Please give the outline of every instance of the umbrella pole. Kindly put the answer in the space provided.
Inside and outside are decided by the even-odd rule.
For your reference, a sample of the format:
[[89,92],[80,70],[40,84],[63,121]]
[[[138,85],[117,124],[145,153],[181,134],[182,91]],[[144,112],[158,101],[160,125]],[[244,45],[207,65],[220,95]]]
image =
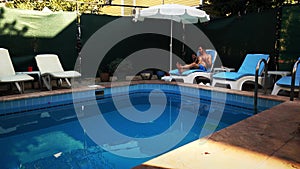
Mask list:
[[79,69],[78,71],[81,73],[82,73],[81,66],[82,68],[81,62],[82,60],[80,52],[82,47],[81,36],[81,26],[80,15],[82,15],[78,12],[80,12],[77,0],[76,2],[76,13],[77,17],[76,21],[77,27],[76,42],[77,56],[79,60],[79,66],[78,70]]
[[184,59],[186,54],[185,49],[185,25],[186,24],[182,23],[183,32],[182,39],[183,42],[182,47],[182,56]]
[[171,18],[171,29],[170,42],[170,72],[172,69],[172,42],[173,28],[173,22]]

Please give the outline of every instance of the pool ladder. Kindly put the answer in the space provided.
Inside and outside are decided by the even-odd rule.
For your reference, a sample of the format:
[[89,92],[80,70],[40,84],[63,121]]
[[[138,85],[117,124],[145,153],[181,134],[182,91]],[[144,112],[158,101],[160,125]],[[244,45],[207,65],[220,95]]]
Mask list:
[[[265,59],[261,59],[258,63],[256,67],[255,78],[255,82],[254,99],[254,113],[257,114],[257,107],[258,83],[258,72],[261,64],[263,61],[265,65],[264,82],[264,94],[266,94],[266,86],[267,72],[268,68],[267,61]],[[292,72],[291,87],[290,97],[290,101],[293,101],[294,99],[294,97],[295,81],[297,69],[300,62],[300,60],[299,58],[295,64],[294,64]],[[298,96],[300,99],[300,83],[299,86],[299,91]]]
[[254,98],[254,114],[257,114],[258,109],[257,108],[258,92],[258,73],[262,62],[264,62],[264,83],[263,81],[264,94],[268,93],[267,92],[266,84],[268,68],[268,64],[267,63],[268,61],[264,59],[260,59],[256,67],[255,76],[255,81]]
[[[292,72],[291,88],[290,97],[290,101],[293,101],[294,100],[294,96],[295,82],[296,74],[298,66],[300,62],[300,59],[298,59],[296,63],[294,65]],[[298,96],[300,99],[300,83],[299,86],[299,92]]]

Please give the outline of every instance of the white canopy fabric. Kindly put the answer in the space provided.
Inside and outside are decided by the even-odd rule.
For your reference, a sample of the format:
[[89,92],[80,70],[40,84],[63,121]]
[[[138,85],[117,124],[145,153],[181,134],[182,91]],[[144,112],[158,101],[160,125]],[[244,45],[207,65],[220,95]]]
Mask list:
[[185,24],[190,23],[197,23],[198,21],[203,22],[209,21],[210,20],[209,15],[207,15],[205,11],[198,9],[194,7],[187,6],[176,4],[163,4],[165,5],[160,5],[154,6],[141,10],[139,14],[137,19],[141,21],[143,21],[145,17],[146,18],[169,19],[177,22],[181,22]]
[[197,8],[183,5],[175,4],[162,4],[164,5],[159,5],[150,7],[142,10],[137,13],[135,17],[136,20],[140,21],[144,21],[145,17],[146,18],[166,19],[171,20],[171,24],[170,45],[170,70],[172,70],[172,39],[173,33],[172,31],[173,27],[173,23],[172,21],[180,22],[184,24],[189,24],[201,22],[205,22],[210,20],[209,14],[208,16],[205,11],[198,9]]

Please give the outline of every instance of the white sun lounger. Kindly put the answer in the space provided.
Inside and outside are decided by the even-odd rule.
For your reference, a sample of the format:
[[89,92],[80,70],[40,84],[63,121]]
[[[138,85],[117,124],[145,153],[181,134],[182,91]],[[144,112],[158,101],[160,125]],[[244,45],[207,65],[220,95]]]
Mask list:
[[24,93],[24,82],[34,80],[34,78],[26,74],[16,74],[16,73],[13,66],[8,50],[3,48],[0,48],[0,83],[14,83],[20,93]]
[[[281,78],[275,83],[271,94],[273,95],[277,95],[279,92],[279,91],[283,90],[287,91],[291,91],[292,81],[292,76],[285,76]],[[300,85],[300,66],[299,61],[300,63],[300,56],[298,60],[296,63],[295,63],[293,68],[296,72],[295,73],[295,82],[294,87],[295,85],[295,91],[299,91]],[[299,94],[300,96],[300,93]]]
[[79,72],[75,71],[64,71],[64,70],[61,64],[57,55],[53,54],[40,54],[35,57],[36,62],[42,77],[43,82],[47,88],[48,90],[52,90],[52,86],[51,81],[53,79],[59,80],[58,86],[61,86],[62,82],[62,79],[65,79],[69,87],[71,87],[71,82],[70,84],[69,78],[73,78],[80,77],[81,75]]
[[[192,69],[182,72],[182,74],[179,73],[178,69],[171,70],[169,73],[170,73],[170,77],[166,76],[163,78],[162,79],[167,81],[171,81],[173,79],[177,80],[175,79],[183,80],[184,83],[189,83],[193,84],[195,80],[195,78],[202,77],[200,78],[205,78],[210,80],[212,79],[214,64],[217,56],[217,52],[214,50],[210,49],[206,49],[206,52],[212,56],[212,66],[206,71],[205,71],[198,69]],[[167,78],[172,78],[167,80],[166,80]]]
[[[212,86],[216,86],[216,84],[221,84],[230,85],[230,88],[233,89],[238,90],[242,90],[242,87],[245,82],[255,82],[255,75],[256,67],[258,63],[261,59],[265,59],[268,63],[269,59],[269,54],[247,54],[241,66],[238,71],[239,72],[224,72],[218,73],[213,75],[213,79]],[[259,67],[258,78],[258,84],[261,85],[263,84],[262,75],[265,66],[263,62],[260,68]]]

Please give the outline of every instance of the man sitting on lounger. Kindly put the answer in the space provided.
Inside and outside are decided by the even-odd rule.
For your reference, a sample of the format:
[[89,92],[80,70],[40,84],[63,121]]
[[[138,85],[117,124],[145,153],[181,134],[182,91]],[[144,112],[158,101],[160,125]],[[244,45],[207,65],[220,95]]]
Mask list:
[[194,68],[199,69],[205,71],[212,65],[212,56],[210,54],[206,53],[206,51],[201,47],[199,47],[199,51],[200,55],[197,58],[197,62],[194,62],[190,64],[182,65],[178,63],[176,63],[176,65],[178,69],[179,73],[181,73],[186,70],[189,69]]

